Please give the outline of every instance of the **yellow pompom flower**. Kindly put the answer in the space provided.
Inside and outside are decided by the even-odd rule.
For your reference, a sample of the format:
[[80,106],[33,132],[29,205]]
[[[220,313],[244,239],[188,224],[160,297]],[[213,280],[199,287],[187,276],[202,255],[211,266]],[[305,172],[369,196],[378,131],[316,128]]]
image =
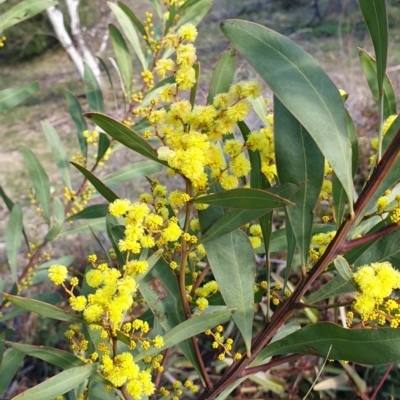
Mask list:
[[164,342],[162,337],[158,335],[153,339],[153,346],[157,348],[160,348],[164,346]]
[[60,285],[66,280],[68,275],[68,271],[66,267],[62,265],[56,264],[54,264],[49,267],[48,274],[50,281],[56,285]]
[[81,312],[82,311],[85,309],[87,302],[87,300],[85,296],[81,295],[81,296],[74,297],[70,297],[69,300],[70,305],[73,310]]
[[91,323],[98,322],[102,317],[104,313],[103,309],[100,305],[96,304],[92,304],[87,307],[83,312],[83,316],[86,321],[86,322]]
[[230,161],[230,167],[233,175],[237,177],[240,177],[245,176],[249,173],[251,169],[251,165],[249,160],[242,154],[239,154],[239,155]]
[[161,236],[167,241],[171,242],[175,241],[179,239],[182,233],[182,231],[180,227],[177,223],[173,222],[172,222],[162,231]]
[[175,80],[180,90],[188,90],[192,88],[196,82],[195,72],[194,68],[190,67],[188,68],[183,68],[178,71],[176,75]]
[[260,237],[256,236],[249,236],[249,239],[253,248],[255,249],[261,246],[261,241]]
[[228,118],[232,121],[243,121],[245,117],[249,114],[251,110],[251,106],[250,105],[247,101],[243,100],[228,108],[226,112]]
[[208,303],[209,304],[207,299],[203,297],[199,297],[196,302],[197,305],[199,310],[202,311],[203,311],[208,307]]
[[262,236],[262,232],[261,227],[259,224],[253,224],[249,229],[250,234],[253,236],[257,236],[261,237]]
[[155,68],[156,72],[160,78],[165,78],[167,72],[172,71],[174,70],[175,66],[175,64],[173,60],[169,59],[160,59],[156,61],[156,66]]
[[117,218],[123,216],[128,210],[131,204],[129,200],[127,199],[118,199],[109,204],[109,213],[113,216]]
[[243,147],[242,143],[238,140],[234,139],[230,139],[225,142],[223,148],[224,152],[228,154],[228,155],[232,157],[236,156],[240,154],[243,148]]
[[198,34],[197,30],[193,24],[187,23],[183,25],[182,25],[178,31],[179,36],[183,39],[189,42],[194,42],[196,39]]
[[251,132],[248,137],[246,141],[246,145],[248,149],[252,151],[263,150],[267,145],[267,141],[264,133],[262,132]]
[[221,187],[225,190],[229,190],[237,188],[239,184],[239,181],[237,177],[233,175],[230,175],[226,172],[225,172],[221,175],[220,180]]
[[104,278],[104,276],[102,272],[100,270],[96,269],[92,269],[86,273],[86,277],[85,278],[88,285],[89,286],[95,288],[99,287],[103,282]]

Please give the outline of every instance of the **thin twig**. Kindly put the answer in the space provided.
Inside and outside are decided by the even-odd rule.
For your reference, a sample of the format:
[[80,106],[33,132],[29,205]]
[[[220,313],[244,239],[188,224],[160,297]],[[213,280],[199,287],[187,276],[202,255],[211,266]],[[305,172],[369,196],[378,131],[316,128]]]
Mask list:
[[380,390],[388,376],[390,372],[394,365],[394,363],[392,363],[388,365],[387,369],[384,374],[375,390],[370,398],[370,400],[374,400],[375,398],[378,394]]
[[353,300],[349,300],[351,301],[344,302],[340,302],[331,304],[323,305],[319,305],[304,303],[301,302],[297,303],[296,307],[299,308],[308,308],[319,309],[324,310],[334,308],[338,308],[343,306],[347,306],[353,304]]
[[193,297],[197,288],[198,288],[203,281],[210,269],[210,265],[208,262],[205,267],[203,269],[198,279],[197,279],[192,287],[190,294],[191,297]]
[[296,361],[304,356],[304,355],[297,354],[293,354],[293,355],[286,356],[272,361],[266,364],[260,365],[253,367],[247,368],[243,370],[240,376],[242,377],[257,373],[258,372],[264,372],[277,366],[282,364],[287,363],[294,361]]
[[165,352],[163,356],[162,364],[161,365],[163,368],[163,370],[158,372],[155,378],[154,383],[155,386],[158,390],[161,379],[161,377],[165,368],[167,362],[172,349],[170,346]]

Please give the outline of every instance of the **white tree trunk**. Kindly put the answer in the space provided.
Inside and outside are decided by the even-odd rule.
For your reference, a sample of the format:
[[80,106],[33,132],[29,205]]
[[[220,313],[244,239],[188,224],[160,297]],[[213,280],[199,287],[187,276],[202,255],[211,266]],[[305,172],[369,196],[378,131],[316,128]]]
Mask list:
[[101,73],[98,61],[92,54],[86,45],[82,32],[78,10],[80,0],[65,0],[71,23],[71,33],[81,55],[84,61],[90,68],[92,70],[98,81],[101,85]]
[[52,25],[57,38],[61,44],[64,49],[72,60],[80,75],[83,79],[84,68],[83,59],[74,45],[67,31],[64,24],[64,18],[62,12],[54,6],[50,6],[52,7],[47,8],[46,12]]
[[65,27],[64,22],[64,18],[62,12],[54,6],[49,7],[46,11],[55,32],[57,38],[73,62],[82,78],[84,74],[84,63],[86,63],[93,72],[101,86],[102,80],[99,64],[97,60],[90,51],[85,42],[82,32],[78,10],[80,0],[65,0],[71,23],[71,33],[74,40],[72,40]]

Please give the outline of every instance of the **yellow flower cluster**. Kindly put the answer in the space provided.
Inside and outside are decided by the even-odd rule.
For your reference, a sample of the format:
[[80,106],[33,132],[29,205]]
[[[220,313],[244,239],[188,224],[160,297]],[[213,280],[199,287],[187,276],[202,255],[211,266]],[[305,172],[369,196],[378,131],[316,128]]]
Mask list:
[[198,298],[196,301],[196,305],[198,306],[199,311],[203,311],[207,308],[209,304],[207,298],[215,293],[219,290],[217,282],[213,280],[196,289],[195,293]]
[[6,35],[5,37],[4,35],[0,37],[0,48],[4,47],[4,44],[6,40]]
[[84,209],[84,208],[88,203],[90,199],[95,192],[95,189],[90,186],[90,185],[86,183],[82,191],[81,190],[78,197],[77,193],[73,190],[71,190],[67,187],[64,188],[64,193],[63,193],[65,200],[65,204],[70,204],[69,211],[66,215],[68,218],[72,215],[76,214]]
[[310,257],[313,262],[317,261],[323,254],[325,251],[327,247],[332,240],[336,234],[336,231],[332,231],[330,232],[324,233],[320,233],[313,236],[311,242],[313,248],[310,249],[309,253]]
[[[400,316],[398,302],[388,298],[394,290],[400,288],[400,272],[394,269],[392,265],[388,262],[374,263],[360,267],[354,274],[354,279],[357,285],[359,293],[354,300],[354,309],[360,314],[363,321],[378,319],[379,324],[384,324],[386,320],[389,320],[392,327],[397,327],[400,321]],[[392,311],[397,311],[393,316]]]
[[92,132],[87,131],[89,130],[85,130],[83,133],[83,135],[87,142],[88,143],[93,145],[96,146],[98,145],[99,137],[99,132],[95,130]]
[[224,329],[222,325],[218,325],[215,329],[215,333],[211,329],[205,330],[205,334],[213,337],[214,339],[212,346],[215,349],[221,348],[222,352],[218,354],[218,359],[221,361],[225,360],[226,356],[228,355],[234,359],[232,360],[240,360],[243,356],[239,353],[232,353],[231,351],[233,347],[233,339],[229,338],[225,338],[223,335],[223,331]]
[[249,239],[251,243],[253,248],[255,249],[261,246],[262,242],[262,232],[261,227],[259,224],[255,224],[249,227]]
[[113,359],[107,355],[104,355],[102,361],[102,371],[105,378],[112,383],[115,387],[119,387],[125,384],[128,392],[134,399],[140,400],[143,395],[148,396],[152,395],[155,391],[155,387],[149,370],[140,370],[139,366],[134,362],[132,354],[127,352],[125,352],[115,356]]
[[161,43],[154,39],[155,31],[154,32],[153,14],[149,12],[146,12],[145,15],[144,23],[143,24],[145,32],[145,35],[143,35],[143,39],[147,42],[150,51],[155,52],[161,49]]

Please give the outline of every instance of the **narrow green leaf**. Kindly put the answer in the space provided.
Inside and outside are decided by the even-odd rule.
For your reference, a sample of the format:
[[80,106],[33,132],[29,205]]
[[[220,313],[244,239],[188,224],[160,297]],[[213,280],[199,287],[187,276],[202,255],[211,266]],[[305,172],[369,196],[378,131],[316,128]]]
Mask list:
[[97,363],[93,364],[89,364],[68,369],[58,374],[38,385],[14,397],[14,400],[36,400],[40,398],[42,400],[51,400],[67,392],[76,387],[96,373],[96,372],[99,367]]
[[197,244],[204,243],[208,241],[213,240],[219,237],[236,230],[246,224],[259,218],[270,211],[267,210],[256,210],[236,209],[232,209],[221,216],[201,237]]
[[12,274],[13,281],[17,283],[17,259],[21,245],[22,234],[23,224],[23,215],[21,207],[18,203],[15,203],[12,209],[9,221],[8,222],[5,234],[6,248],[7,256]]
[[[116,71],[118,75],[120,83],[121,90],[124,95],[122,99],[123,101],[123,105],[125,111],[126,108],[126,104],[127,98],[126,94],[125,89],[123,78],[120,71],[116,61],[113,58],[109,57],[109,60]],[[115,97],[115,93],[114,96],[115,100],[116,99]]]
[[268,111],[267,106],[265,102],[265,98],[262,95],[255,99],[251,98],[248,98],[249,103],[251,104],[255,112],[260,119],[263,124],[267,127],[271,125],[270,124],[267,120]]
[[125,227],[118,224],[118,220],[114,217],[108,214],[106,217],[106,228],[108,237],[111,243],[116,255],[119,265],[122,266],[125,264],[125,259],[118,247],[118,242],[124,238]]
[[0,32],[24,20],[28,19],[52,6],[56,5],[58,1],[38,0],[26,0],[19,3],[0,16]]
[[87,143],[86,139],[83,135],[83,132],[88,129],[87,124],[82,114],[82,110],[79,102],[76,97],[72,95],[68,90],[64,90],[64,94],[67,102],[68,109],[77,130],[77,136],[80,148],[83,156],[87,158]]
[[305,266],[309,256],[309,250],[311,239],[313,221],[314,217],[313,210],[317,202],[321,189],[324,173],[324,157],[310,135],[298,121],[282,103],[274,96],[274,135],[277,172],[280,184],[295,183],[303,183],[299,189],[290,199],[296,206],[286,208],[286,210],[295,238],[300,250],[301,260],[301,264]]
[[146,157],[163,165],[167,165],[167,163],[158,159],[157,152],[149,145],[150,144],[134,131],[118,121],[108,116],[97,113],[86,113],[85,116],[96,124],[112,137],[127,147]]
[[[163,329],[167,332],[185,321],[186,319],[181,300],[178,282],[174,274],[164,259],[160,258],[149,272],[141,281],[139,287],[140,292],[146,301],[155,317],[159,322]],[[193,365],[201,377],[202,371],[197,358],[193,344],[190,340],[185,340],[178,345],[185,356]]]
[[163,22],[163,14],[159,0],[150,0],[151,3],[157,14],[161,21],[162,20]]
[[38,82],[31,82],[31,83],[21,86],[9,88],[4,90],[0,91],[0,112],[9,110],[22,102],[29,97],[39,89],[39,85]]
[[250,352],[254,311],[253,303],[254,299],[254,293],[253,289],[256,266],[253,249],[247,236],[241,231],[235,231],[204,244],[211,268],[227,307],[237,310],[233,316],[234,321],[242,334],[247,351]]
[[285,208],[286,224],[285,228],[287,248],[286,257],[286,262],[284,278],[284,286],[286,287],[287,283],[289,279],[289,275],[291,270],[293,261],[297,246],[296,236],[295,236],[293,228],[286,209]]
[[131,57],[128,49],[124,39],[118,29],[114,25],[110,24],[109,29],[112,43],[116,59],[117,64],[123,80],[124,86],[124,92],[130,99],[132,80],[133,73],[132,66]]
[[57,166],[64,181],[67,187],[71,190],[71,183],[69,166],[68,159],[65,149],[62,145],[59,136],[57,132],[47,119],[41,122],[42,128],[49,143]]
[[364,251],[361,255],[354,263],[356,266],[360,266],[374,262],[382,262],[387,261],[391,263],[395,266],[398,266],[400,262],[400,229],[397,230],[385,235],[377,240]]
[[[261,170],[261,159],[259,151],[248,151],[249,158],[251,165],[250,180],[250,184],[251,188],[262,189],[266,189],[270,187],[270,185],[268,181],[264,175]],[[238,122],[238,126],[242,134],[244,141],[247,141],[248,137],[251,132],[244,121]]]
[[213,0],[202,0],[194,4],[183,9],[184,11],[180,14],[181,16],[175,24],[176,28],[180,27],[186,23],[190,23],[196,26],[199,24],[211,8]]
[[67,221],[70,221],[82,219],[93,219],[103,217],[105,217],[107,214],[109,206],[106,204],[95,204],[97,205],[92,205],[87,207],[81,211],[76,214],[73,215],[68,218]]
[[389,328],[367,329],[347,329],[331,323],[323,322],[307,326],[276,342],[268,346],[267,356],[294,353],[315,355],[325,358],[330,350],[329,357],[336,360],[345,360],[362,364],[371,365],[380,365],[400,360],[400,330]]
[[98,82],[93,72],[90,67],[84,64],[84,86],[87,100],[89,107],[90,111],[100,112],[104,112],[104,106],[102,93]]
[[6,333],[4,331],[0,333],[0,367],[1,365],[3,360],[5,345],[4,346],[4,341],[6,337]]
[[142,352],[137,356],[135,357],[135,361],[141,360],[147,356],[153,356],[164,350],[182,342],[183,341],[201,333],[208,329],[210,329],[229,320],[236,310],[225,309],[223,310],[203,314],[197,317],[192,318],[174,327],[163,336],[164,343],[163,347],[158,349],[152,348]]
[[109,185],[115,185],[133,180],[159,172],[161,169],[161,165],[158,163],[149,160],[149,161],[138,162],[128,165],[109,175],[103,178],[103,183]]
[[34,191],[47,223],[50,223],[50,186],[49,179],[46,173],[38,159],[32,151],[28,147],[21,145],[20,147],[32,184]]
[[4,352],[2,364],[1,362],[0,367],[0,394],[4,392],[7,388],[11,382],[14,376],[17,372],[24,358],[24,354],[20,353],[20,352],[10,348]]
[[89,171],[85,168],[78,164],[73,162],[70,163],[81,172],[89,181],[94,187],[107,201],[112,202],[119,198],[119,197],[100,180],[96,177]]
[[148,268],[145,273],[135,275],[135,280],[137,284],[141,284],[140,283],[143,279],[154,266],[158,261],[161,257],[163,253],[163,249],[160,249],[155,252],[146,260],[148,264]]
[[32,356],[45,361],[62,369],[66,369],[83,365],[86,365],[81,359],[74,355],[69,352],[50,347],[42,346],[37,346],[11,342],[5,341],[6,345],[22,353],[23,354]]
[[268,210],[274,208],[282,207],[288,205],[292,205],[294,204],[290,201],[270,192],[257,189],[243,188],[239,188],[219,193],[198,197],[193,201],[196,203],[203,203],[221,207],[258,210]]
[[200,74],[200,64],[201,63],[197,62],[193,65],[193,69],[195,70],[195,83],[191,89],[190,92],[189,100],[192,107],[193,108],[195,104],[197,88]]
[[118,5],[130,19],[137,29],[142,36],[147,36],[147,34],[143,25],[130,8],[123,3],[119,1],[118,0]]
[[97,56],[96,57],[99,63],[100,69],[101,70],[105,72],[107,76],[112,92],[113,90],[114,98],[115,99],[114,89],[112,79],[110,72],[110,71],[107,65],[103,60],[103,59]]
[[[360,61],[363,71],[372,94],[378,106],[380,103],[379,97],[380,98],[377,79],[376,80],[377,75],[376,62],[374,58],[366,51],[364,49],[358,48],[358,53]],[[386,73],[385,74],[383,80],[383,115],[385,120],[388,116],[397,114],[396,109],[396,100],[394,91],[392,83],[390,79]]]
[[289,39],[269,29],[253,23],[237,20],[229,20],[222,23],[222,30],[228,38],[266,82],[279,100],[299,122],[311,136],[329,162],[345,189],[350,205],[350,211],[353,211],[353,193],[354,189],[351,171],[351,148],[347,135],[343,102],[338,90],[330,79],[313,58]]
[[[346,197],[346,195],[342,185],[338,179],[335,173],[333,173],[332,191],[335,210],[336,223],[338,229],[342,223],[344,216]],[[356,129],[353,121],[348,111],[346,109],[346,118],[347,134],[352,147],[352,172],[353,176],[355,176],[358,164],[358,138]]]
[[93,400],[114,400],[120,396],[116,397],[115,389],[109,390],[109,385],[108,381],[99,381],[92,379],[91,379],[89,383],[88,395],[88,399]]
[[229,90],[229,86],[232,84],[234,73],[236,57],[236,52],[233,46],[230,45],[224,52],[221,56],[215,68],[212,76],[207,99],[207,104],[212,104],[215,96],[218,94],[226,92]]
[[386,2],[381,0],[359,0],[359,4],[373,43],[377,62],[376,63],[376,75],[379,93],[382,91],[383,81],[385,75],[387,62],[388,38],[388,25],[386,7]]
[[344,293],[348,293],[355,292],[355,287],[339,275],[334,278],[327,283],[320,289],[316,292],[309,295],[306,299],[306,303],[312,304],[320,301],[327,298],[337,296]]
[[110,146],[111,142],[107,135],[101,132],[99,135],[98,151],[96,161],[96,163],[99,163],[102,159],[106,153]]
[[55,197],[53,201],[53,216],[52,225],[50,229],[45,236],[44,239],[45,242],[49,242],[55,239],[61,231],[64,221],[65,221],[64,206],[61,200],[57,197]]
[[[40,293],[31,297],[36,300],[37,300],[54,305],[58,303],[61,299],[60,295],[56,293]],[[15,307],[10,311],[9,311],[3,315],[4,316],[0,318],[0,322],[5,322],[18,316],[28,311],[22,309],[19,307]],[[46,279],[47,277],[47,271],[40,271],[46,273]]]
[[353,275],[350,266],[345,258],[341,256],[337,256],[335,260],[334,261],[334,265],[337,271],[342,278],[347,282],[351,283],[353,279]]
[[148,69],[147,62],[140,44],[139,37],[135,28],[131,20],[127,14],[117,5],[108,1],[108,4],[118,21],[122,29],[133,48],[138,58],[141,63],[143,70],[144,71]]
[[78,316],[71,314],[68,312],[46,303],[41,301],[21,297],[7,294],[8,295],[4,295],[5,299],[15,305],[24,309],[46,317],[63,321],[72,322],[81,322],[82,318]]

